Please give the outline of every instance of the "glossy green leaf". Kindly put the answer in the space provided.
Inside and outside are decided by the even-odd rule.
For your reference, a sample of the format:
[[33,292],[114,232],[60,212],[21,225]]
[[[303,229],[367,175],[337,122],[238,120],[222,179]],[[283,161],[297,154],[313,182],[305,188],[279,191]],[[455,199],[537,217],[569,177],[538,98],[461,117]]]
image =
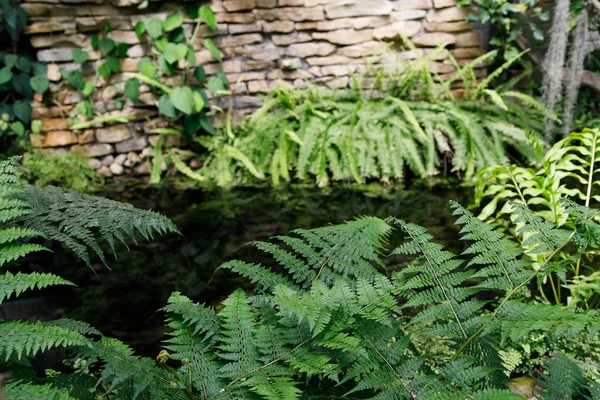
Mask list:
[[81,91],[84,96],[90,96],[94,91],[94,85],[92,81],[86,81]]
[[98,47],[101,52],[104,56],[109,55],[116,47],[116,43],[111,39],[107,38],[103,38],[98,41]]
[[6,67],[6,66],[0,69],[0,85],[4,84],[8,82],[12,79],[13,75],[13,74],[10,67]]
[[203,42],[204,46],[218,62],[222,62],[222,56],[220,50],[214,45],[213,41],[209,38],[205,38]]
[[32,62],[32,68],[34,76],[36,76],[46,78],[47,76],[47,66],[44,64],[37,62]]
[[211,78],[206,82],[206,87],[214,94],[225,89],[224,85],[222,80],[218,78]]
[[22,122],[18,121],[14,121],[10,126],[12,131],[13,132],[18,136],[22,137],[25,136],[25,127]]
[[145,23],[142,21],[140,21],[136,23],[135,28],[136,37],[141,38],[145,31]]
[[37,134],[38,134],[41,132],[42,122],[41,120],[34,120],[32,121],[31,122],[31,129],[32,133]]
[[31,87],[36,93],[41,94],[45,93],[48,90],[49,86],[49,82],[47,78],[39,77],[34,76],[30,78],[30,85]]
[[180,87],[173,89],[169,97],[171,102],[176,109],[187,115],[192,114],[194,107],[194,98],[192,90],[188,87]]
[[122,58],[120,59],[126,58],[129,47],[126,43],[119,43],[116,47],[116,54],[118,58]]
[[11,68],[17,65],[18,56],[12,54],[8,54],[4,56],[4,60],[5,66]]
[[27,124],[30,122],[31,118],[32,108],[30,103],[26,100],[20,100],[14,102],[13,107],[13,111],[16,118]]
[[199,118],[199,121],[202,127],[205,131],[211,135],[217,135],[217,133],[211,122],[209,118],[206,114],[201,114]]
[[33,95],[33,91],[30,84],[29,79],[30,79],[30,75],[26,73],[13,74],[12,84],[13,88],[21,95],[26,98],[31,98]]
[[193,114],[193,115],[186,116],[184,120],[184,128],[187,133],[191,135],[192,135],[198,132],[201,128],[201,127],[198,115]]
[[182,59],[186,56],[188,50],[187,45],[183,44],[168,43],[165,47],[164,52],[164,56],[167,62],[172,64]]
[[140,84],[138,80],[139,79],[131,78],[126,81],[126,82],[124,90],[125,96],[134,102],[138,100],[139,96],[139,92]]
[[107,57],[105,62],[107,66],[112,73],[118,73],[120,70],[120,62],[118,57],[114,55],[111,55]]
[[152,18],[145,22],[145,29],[148,34],[151,38],[156,39],[162,34],[163,30],[163,23],[160,19],[156,18]]
[[194,91],[193,93],[194,107],[194,111],[196,112],[200,112],[204,108],[205,104],[204,100],[202,96],[199,92]]
[[158,57],[158,66],[164,74],[168,76],[172,76],[175,70],[175,64],[170,63],[165,59],[166,58],[162,55]]
[[202,83],[206,80],[206,73],[203,67],[201,66],[199,66],[194,69],[193,77],[199,82]]
[[203,22],[205,22],[210,28],[215,29],[216,29],[217,22],[214,14],[210,6],[201,6],[199,10],[199,15]]
[[217,73],[217,78],[220,79],[226,89],[228,87],[230,83],[226,74],[221,70],[220,69]]
[[31,65],[30,61],[26,58],[21,56],[18,57],[17,65],[18,69],[26,73],[31,73]]
[[163,31],[166,32],[170,32],[177,28],[181,27],[184,21],[184,17],[178,13],[173,13],[167,17],[163,25]]
[[169,95],[165,94],[159,99],[159,103],[158,108],[159,108],[159,112],[164,115],[171,118],[177,118],[178,116],[177,110],[175,108],[171,102],[170,97]]
[[80,49],[77,48],[72,50],[72,53],[73,61],[78,64],[82,64],[88,61],[89,57],[89,53]]

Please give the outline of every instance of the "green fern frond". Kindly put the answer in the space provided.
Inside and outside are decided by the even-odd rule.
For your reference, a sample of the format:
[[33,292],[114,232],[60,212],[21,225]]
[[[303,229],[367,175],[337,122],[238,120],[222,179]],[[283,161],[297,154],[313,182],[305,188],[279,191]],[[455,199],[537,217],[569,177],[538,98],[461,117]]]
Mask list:
[[420,323],[425,324],[436,323],[433,333],[454,338],[465,340],[483,323],[477,313],[486,302],[469,298],[479,290],[463,285],[471,277],[472,272],[457,272],[458,267],[464,262],[450,252],[443,250],[443,246],[432,242],[432,237],[424,228],[393,218],[388,218],[389,222],[400,226],[409,240],[392,251],[392,255],[398,254],[413,255],[423,262],[423,265],[414,264],[410,265],[394,275],[394,280],[398,286],[397,293],[408,299],[404,307],[427,307],[418,313],[411,319],[411,323]]
[[545,399],[568,399],[579,398],[583,395],[585,388],[585,379],[581,370],[577,364],[563,354],[556,354],[544,364],[545,370],[541,375],[538,381],[543,388],[542,390],[535,389]]
[[174,224],[167,218],[155,212],[137,209],[131,205],[103,198],[86,195],[70,190],[65,191],[59,188],[49,187],[42,189],[26,186],[23,192],[19,193],[19,198],[30,205],[32,214],[36,218],[24,218],[19,221],[23,227],[41,232],[46,238],[63,242],[90,266],[91,264],[89,249],[97,255],[105,263],[104,254],[96,241],[94,234],[96,231],[109,244],[114,254],[116,241],[125,243],[126,237],[134,240],[137,232],[147,240],[151,238],[155,232],[161,234],[172,232],[178,232]]
[[50,385],[37,385],[29,383],[15,382],[10,382],[5,387],[5,393],[8,399],[21,400],[76,400],[76,398],[70,396],[68,392],[54,387]]
[[0,304],[5,300],[10,298],[13,295],[18,296],[25,291],[36,288],[41,289],[48,286],[57,285],[75,285],[69,281],[50,273],[39,273],[35,272],[28,274],[18,273],[14,275],[7,271],[4,275],[0,275]]
[[39,322],[33,323],[18,321],[7,321],[0,323],[0,335],[3,339],[0,343],[0,356],[7,360],[15,353],[19,359],[23,356],[35,356],[37,353],[42,352],[54,347],[63,346],[83,346],[92,347],[92,341],[77,332],[61,327],[44,325]]
[[474,258],[469,261],[468,266],[482,266],[472,277],[474,278],[485,277],[478,287],[490,289],[500,289],[508,292],[514,289],[526,280],[531,274],[529,267],[531,263],[527,260],[520,258],[524,251],[517,244],[503,237],[503,234],[494,229],[491,225],[485,223],[475,217],[458,203],[451,201],[450,205],[454,210],[453,214],[459,216],[455,223],[463,226],[461,239],[473,242],[463,254],[475,254]]

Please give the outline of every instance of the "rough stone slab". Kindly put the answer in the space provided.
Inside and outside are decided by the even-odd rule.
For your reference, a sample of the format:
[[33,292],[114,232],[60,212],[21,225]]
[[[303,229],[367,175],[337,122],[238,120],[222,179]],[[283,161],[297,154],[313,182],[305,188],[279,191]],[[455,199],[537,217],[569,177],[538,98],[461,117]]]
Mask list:
[[268,69],[272,67],[272,63],[268,61],[256,60],[245,60],[241,65],[241,71],[252,71]]
[[310,57],[306,59],[308,64],[314,66],[322,66],[338,64],[342,64],[351,62],[351,59],[347,57],[339,55],[334,55],[326,57]]
[[327,18],[332,19],[347,17],[352,17],[376,15],[388,15],[392,12],[393,8],[392,4],[386,0],[365,0],[357,2],[345,2],[325,6],[325,11]]
[[459,48],[450,50],[450,53],[456,58],[474,58],[484,54],[484,50],[479,47],[465,47],[463,48]]
[[442,45],[451,45],[457,43],[457,37],[451,34],[442,32],[436,32],[432,33],[426,33],[416,36],[412,38],[412,42],[417,46],[430,47],[436,47]]
[[325,81],[326,86],[331,89],[337,89],[347,87],[349,83],[349,78],[347,77],[336,77],[336,78]]
[[275,45],[281,46],[285,46],[294,43],[298,43],[309,42],[312,38],[310,34],[303,32],[293,32],[293,33],[282,35],[273,35],[271,39]]
[[265,72],[244,72],[242,73],[232,73],[227,75],[230,82],[244,82],[252,80],[263,80],[267,77]]
[[357,70],[357,65],[333,65],[325,66],[321,67],[321,71],[322,75],[327,76],[331,75],[336,76],[345,76],[349,75],[353,73]]
[[220,23],[226,22],[227,23],[241,23],[246,24],[255,22],[256,18],[253,13],[249,12],[247,13],[215,13],[216,20]]
[[259,43],[263,41],[263,36],[258,33],[250,33],[252,34],[247,34],[228,36],[224,36],[214,40],[215,44],[219,47],[225,47],[240,46],[255,43]]
[[429,22],[445,22],[464,21],[470,12],[467,8],[451,7],[453,8],[449,8],[437,10],[430,10],[426,15],[426,20]]
[[383,53],[388,50],[388,46],[383,43],[375,41],[370,41],[354,45],[340,48],[338,52],[340,55],[349,57],[353,58],[366,57],[375,55],[379,55]]
[[46,118],[41,120],[42,122],[41,131],[43,132],[61,130],[66,130],[70,128],[70,121],[65,118]]
[[342,18],[342,19],[319,21],[316,24],[315,29],[319,31],[326,31],[342,29],[348,28],[352,27],[350,18]]
[[84,157],[98,157],[107,155],[113,153],[113,146],[109,144],[86,144],[84,145],[77,145],[71,146],[70,151],[79,154]]
[[431,0],[396,0],[392,2],[393,4],[393,8],[395,11],[412,10],[427,10],[432,9],[433,5]]
[[277,0],[257,0],[257,7],[260,8],[274,8],[277,4]]
[[325,32],[316,32],[312,34],[313,38],[319,40],[319,39],[329,41],[327,42],[343,45],[351,45],[361,43],[372,39],[373,35],[373,29],[368,29],[357,31],[353,29],[343,29],[341,30]]
[[107,34],[107,37],[114,40],[117,43],[125,43],[129,45],[133,45],[141,43],[139,39],[134,31],[113,30]]
[[315,21],[311,21],[309,22],[297,22],[295,25],[295,29],[298,30],[316,30],[317,26],[317,22]]
[[257,23],[247,24],[230,24],[229,27],[229,33],[234,35],[239,34],[245,33],[260,32],[263,30],[262,26],[260,23],[256,22]]
[[392,17],[388,16],[371,16],[367,17],[350,18],[349,20],[352,28],[359,30],[367,28],[375,28],[380,27],[393,22]]
[[70,111],[70,108],[65,109],[60,107],[55,106],[51,107],[44,107],[40,105],[32,105],[32,112],[31,119],[52,118],[56,118],[61,117]]
[[456,6],[459,2],[459,0],[433,0],[433,4],[436,9]]
[[374,30],[373,35],[374,39],[385,40],[392,40],[401,39],[401,35],[411,38],[421,31],[422,27],[422,23],[415,21],[400,21],[394,23],[390,25],[383,26]]
[[65,26],[62,23],[54,21],[49,21],[45,22],[36,22],[29,25],[25,28],[24,33],[29,35],[34,34],[46,33],[55,32],[61,32],[65,30]]
[[58,147],[70,145],[78,142],[78,138],[73,132],[66,130],[60,130],[56,131],[51,131],[44,134],[31,136],[31,142],[34,147]]
[[308,43],[292,44],[286,48],[285,54],[289,56],[295,57],[299,57],[303,58],[313,56],[326,56],[332,54],[337,48],[336,46],[330,43],[322,42],[310,42]]
[[425,10],[405,10],[403,11],[397,11],[392,14],[393,19],[396,21],[414,20],[423,18],[427,15]]
[[326,19],[322,8],[287,7],[285,8],[279,8],[267,10],[255,9],[253,12],[257,18],[266,21],[285,20],[289,20],[297,22],[306,21],[318,21]]
[[470,31],[472,28],[471,24],[464,21],[448,22],[431,22],[425,21],[424,26],[427,31],[434,32],[453,32]]
[[304,0],[278,0],[278,6],[291,7],[300,7],[304,6]]
[[479,35],[475,32],[465,32],[463,33],[455,34],[456,40],[455,47],[470,47],[479,46],[480,42]]
[[294,31],[294,21],[275,21],[273,22],[263,22],[262,25],[264,32],[268,32],[287,33]]
[[147,146],[148,142],[146,136],[138,136],[116,144],[116,151],[119,153],[128,153],[132,151],[141,151]]
[[132,137],[132,133],[128,127],[124,125],[116,125],[108,127],[96,129],[96,137],[99,142],[104,143],[115,143],[123,141],[128,139]]
[[87,129],[77,135],[79,144],[85,144],[90,143],[95,141],[95,131],[92,129]]
[[286,71],[278,69],[277,70],[273,70],[268,73],[267,78],[268,80],[287,79],[295,79],[312,78],[313,76],[311,73],[305,70],[300,70]]
[[32,47],[37,48],[59,47],[63,47],[68,46],[81,48],[86,46],[88,39],[85,35],[36,35],[31,37],[30,40]]
[[226,11],[231,12],[251,10],[257,7],[257,3],[256,5],[256,0],[226,0],[221,3]]

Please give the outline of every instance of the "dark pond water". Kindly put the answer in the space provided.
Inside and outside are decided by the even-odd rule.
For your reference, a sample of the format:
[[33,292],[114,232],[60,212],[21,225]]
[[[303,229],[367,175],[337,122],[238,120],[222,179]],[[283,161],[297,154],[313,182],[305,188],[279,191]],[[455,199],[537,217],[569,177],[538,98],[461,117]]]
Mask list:
[[[86,321],[97,327],[106,335],[118,338],[133,346],[139,353],[154,357],[164,334],[163,314],[156,311],[164,305],[171,292],[178,291],[202,303],[218,304],[236,287],[248,285],[243,279],[230,272],[216,269],[225,261],[235,258],[253,262],[263,261],[264,254],[245,243],[287,233],[294,228],[312,228],[368,215],[383,217],[393,216],[427,226],[438,241],[454,251],[462,250],[448,203],[449,198],[469,205],[470,189],[449,190],[435,189],[385,191],[377,187],[321,189],[294,187],[264,190],[256,189],[206,192],[198,191],[182,191],[164,188],[128,190],[103,193],[109,197],[130,202],[139,207],[157,210],[171,217],[183,234],[158,237],[153,241],[140,243],[120,250],[117,259],[109,259],[110,270],[98,264],[92,271],[73,255],[58,246],[53,246],[54,254],[41,254],[28,260],[27,268],[54,272],[78,284],[77,288],[46,289],[42,298],[32,298],[31,308],[49,318],[68,316]],[[396,234],[389,246],[402,239]]]

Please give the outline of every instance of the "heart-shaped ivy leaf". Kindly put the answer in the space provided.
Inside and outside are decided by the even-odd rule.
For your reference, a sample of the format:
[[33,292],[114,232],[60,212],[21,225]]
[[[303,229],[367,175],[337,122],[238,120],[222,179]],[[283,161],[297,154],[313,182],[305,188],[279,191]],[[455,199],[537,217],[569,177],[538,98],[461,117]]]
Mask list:
[[164,94],[159,100],[159,105],[158,103],[159,112],[164,115],[171,118],[176,118],[178,117],[177,112],[170,99],[170,95]]
[[4,84],[8,82],[12,79],[13,75],[13,74],[10,67],[4,67],[0,69],[0,85]]
[[203,42],[204,46],[218,62],[222,62],[222,56],[220,51],[213,42],[210,38],[206,38]]
[[194,106],[194,98],[192,90],[188,87],[180,87],[173,89],[169,97],[169,98],[174,107],[178,110],[187,115],[189,115],[193,112]]
[[199,10],[199,15],[203,22],[204,21],[212,30],[216,29],[216,19],[214,14],[210,6],[201,6]]
[[15,117],[24,122],[28,124],[31,118],[32,108],[30,103],[26,100],[15,101],[13,105],[13,110]]
[[163,30],[166,32],[170,32],[174,30],[182,25],[184,21],[184,17],[180,14],[176,13],[173,13],[167,17],[163,25]]
[[48,79],[40,77],[35,77],[35,76],[30,78],[30,84],[32,88],[36,93],[41,94],[45,93],[48,89],[49,87],[49,83]]
[[78,64],[82,64],[88,61],[89,57],[89,54],[85,51],[75,48],[77,49],[73,49],[72,53],[73,61]]
[[132,101],[134,102],[138,100],[139,96],[139,94],[140,84],[138,80],[134,78],[131,78],[126,81],[124,92],[127,97]]
[[186,56],[188,49],[185,44],[181,44],[167,43],[164,49],[164,56],[167,62],[172,64],[182,59]]
[[154,39],[158,38],[162,33],[163,31],[163,23],[160,19],[156,18],[152,18],[145,22],[145,29],[149,36]]

